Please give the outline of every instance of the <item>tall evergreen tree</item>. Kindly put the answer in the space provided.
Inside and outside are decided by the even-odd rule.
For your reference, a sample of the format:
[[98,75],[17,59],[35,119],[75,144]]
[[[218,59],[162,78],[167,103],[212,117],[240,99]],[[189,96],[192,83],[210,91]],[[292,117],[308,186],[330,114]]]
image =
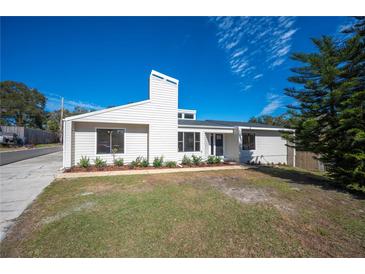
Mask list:
[[341,58],[343,62],[341,74],[342,79],[341,92],[341,111],[338,113],[339,117],[339,125],[336,131],[343,133],[343,140],[338,143],[337,151],[340,157],[338,159],[339,163],[331,167],[332,174],[341,181],[353,186],[365,188],[365,17],[357,17],[357,22],[350,28],[344,30],[343,32],[353,34],[353,36],[346,40],[342,46],[342,54]]
[[289,78],[290,82],[295,83],[297,87],[285,89],[285,93],[296,99],[297,104],[289,106],[296,135],[287,136],[288,139],[294,143],[297,149],[311,151],[318,154],[335,182],[357,188],[362,188],[365,192],[365,129],[364,104],[365,100],[364,87],[365,58],[364,47],[364,18],[358,18],[358,22],[346,32],[354,34],[340,45],[328,36],[313,40],[319,52],[314,53],[297,53],[292,56],[294,60],[302,62],[304,66],[291,69],[296,75]]

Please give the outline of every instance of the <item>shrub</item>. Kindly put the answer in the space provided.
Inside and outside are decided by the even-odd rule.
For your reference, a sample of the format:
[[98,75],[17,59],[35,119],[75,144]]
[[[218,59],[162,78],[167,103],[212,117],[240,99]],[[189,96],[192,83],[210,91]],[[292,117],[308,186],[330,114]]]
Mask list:
[[130,163],[130,166],[131,168],[140,167],[142,166],[142,163],[144,159],[142,156],[138,156],[135,160]]
[[153,162],[153,166],[156,167],[162,167],[163,163],[163,156],[159,157],[155,157]]
[[198,166],[202,164],[202,157],[200,156],[192,155],[192,160],[193,164]]
[[211,155],[209,157],[208,155],[207,163],[210,164],[217,164],[221,163],[222,159],[220,157]]
[[141,162],[141,166],[144,167],[148,167],[149,165],[149,163],[147,159],[143,158]]
[[215,164],[220,164],[222,162],[222,158],[218,156],[216,156],[215,159]]
[[184,156],[181,163],[184,165],[186,165],[190,166],[192,163],[192,161],[190,157],[186,155],[184,155]]
[[167,161],[165,164],[166,167],[173,168],[177,166],[177,163],[174,161]]
[[94,161],[95,167],[100,168],[102,168],[106,166],[107,165],[106,161],[101,159],[100,157],[96,157],[96,159]]
[[214,164],[215,162],[215,156],[211,155],[209,157],[208,155],[207,162],[209,164]]
[[123,166],[124,164],[124,159],[123,158],[119,158],[114,160],[114,165],[117,166]]
[[90,167],[90,159],[88,157],[84,156],[82,156],[78,164],[79,166],[83,168],[87,168]]

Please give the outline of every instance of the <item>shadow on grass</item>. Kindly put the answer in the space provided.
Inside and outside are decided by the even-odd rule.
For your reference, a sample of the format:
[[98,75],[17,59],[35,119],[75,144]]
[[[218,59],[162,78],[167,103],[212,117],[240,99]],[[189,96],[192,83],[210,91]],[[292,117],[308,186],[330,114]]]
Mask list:
[[292,170],[282,168],[274,167],[262,166],[258,166],[255,170],[271,176],[287,180],[290,183],[302,184],[307,185],[313,185],[318,186],[325,190],[334,190],[339,192],[351,194],[354,198],[364,200],[365,198],[365,193],[358,191],[349,189],[344,186],[337,184],[333,181],[326,177],[321,175],[317,175],[308,171],[304,171],[291,169]]

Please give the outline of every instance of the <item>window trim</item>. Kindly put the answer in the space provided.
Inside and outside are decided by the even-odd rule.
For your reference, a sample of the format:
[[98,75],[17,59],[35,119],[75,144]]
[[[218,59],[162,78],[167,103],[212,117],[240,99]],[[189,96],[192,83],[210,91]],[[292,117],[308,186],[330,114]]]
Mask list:
[[[179,141],[179,138],[177,138],[177,152],[180,153],[188,153],[201,152],[202,150],[201,141],[202,135],[200,131],[178,131],[178,135],[179,137],[179,133],[182,133],[182,145],[183,150],[181,151],[179,151],[179,144],[181,141]],[[194,150],[192,151],[185,151],[184,140],[185,142],[185,133],[193,133],[194,140],[193,143]],[[197,152],[196,149],[196,142],[200,142],[199,143],[200,148]],[[196,139],[195,137],[198,132],[200,140],[198,141],[196,141]]]
[[[242,142],[241,149],[245,151],[254,150],[256,150],[256,133],[248,132],[244,132],[244,130],[242,130]],[[253,148],[250,147],[247,149],[244,148],[244,134],[253,135]]]
[[97,153],[97,130],[100,129],[118,130],[124,130],[124,152],[122,153],[115,153],[115,155],[124,155],[126,154],[127,142],[126,138],[127,134],[127,130],[126,128],[122,128],[104,127],[95,127],[95,156],[105,156],[114,155],[111,153]]

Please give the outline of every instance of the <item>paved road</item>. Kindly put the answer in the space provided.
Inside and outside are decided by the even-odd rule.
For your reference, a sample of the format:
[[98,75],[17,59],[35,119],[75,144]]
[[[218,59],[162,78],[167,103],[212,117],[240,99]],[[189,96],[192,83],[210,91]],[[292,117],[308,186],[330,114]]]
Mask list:
[[62,152],[57,152],[29,159],[6,165],[0,167],[0,176],[1,180],[0,185],[0,241],[4,238],[6,233],[15,220],[31,203],[42,191],[47,186],[52,182],[56,174],[59,173],[62,165]]

